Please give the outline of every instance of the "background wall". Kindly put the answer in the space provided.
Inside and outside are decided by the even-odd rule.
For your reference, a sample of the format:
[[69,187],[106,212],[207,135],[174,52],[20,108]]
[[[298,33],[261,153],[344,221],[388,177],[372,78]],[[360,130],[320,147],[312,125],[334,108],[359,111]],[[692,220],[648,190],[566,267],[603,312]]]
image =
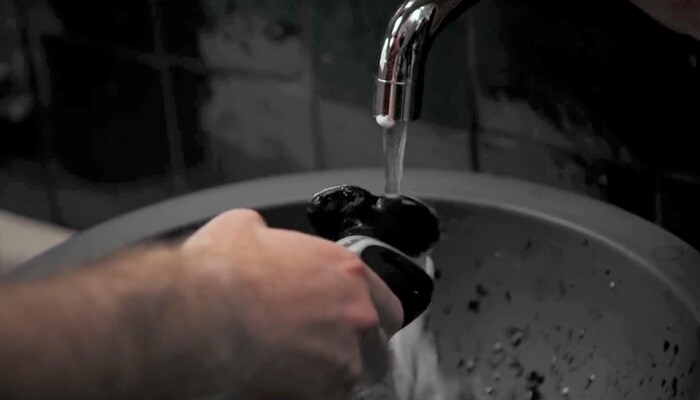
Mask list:
[[[372,81],[381,38],[398,0],[161,0],[81,2],[0,0],[0,208],[80,230],[138,207],[206,187],[269,175],[318,169],[383,165],[380,131],[371,118]],[[406,166],[482,171],[552,185],[607,201],[659,224],[700,248],[700,167],[693,144],[700,127],[696,114],[700,104],[700,44],[669,31],[624,0],[574,0],[559,4],[541,0],[484,0],[445,29],[435,42],[427,64],[423,119],[410,128]]]

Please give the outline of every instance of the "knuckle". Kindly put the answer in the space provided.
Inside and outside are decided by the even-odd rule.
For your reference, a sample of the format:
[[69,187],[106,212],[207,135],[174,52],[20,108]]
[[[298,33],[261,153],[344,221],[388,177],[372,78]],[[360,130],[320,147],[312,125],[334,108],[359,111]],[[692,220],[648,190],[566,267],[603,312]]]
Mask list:
[[256,210],[244,208],[234,209],[226,211],[219,216],[223,219],[232,220],[242,222],[250,223],[256,225],[267,225],[264,219]]
[[378,328],[380,325],[380,319],[376,310],[370,299],[363,297],[359,302],[359,303],[350,317],[350,322],[354,329],[360,332],[366,332]]
[[341,258],[341,262],[343,266],[343,270],[350,275],[355,277],[359,277],[365,279],[367,278],[367,267],[360,257],[354,253],[343,248],[343,254]]

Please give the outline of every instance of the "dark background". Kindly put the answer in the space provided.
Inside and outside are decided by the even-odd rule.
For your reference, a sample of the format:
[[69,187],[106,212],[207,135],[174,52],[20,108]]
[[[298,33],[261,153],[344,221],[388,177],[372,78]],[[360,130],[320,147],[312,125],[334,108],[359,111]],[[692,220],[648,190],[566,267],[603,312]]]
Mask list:
[[[383,166],[380,131],[371,118],[372,81],[381,38],[398,0],[161,0],[76,2],[72,1],[0,0],[0,208],[80,230],[138,207],[203,188],[268,175],[331,168]],[[520,178],[563,188],[615,204],[662,226],[700,249],[700,163],[696,158],[700,105],[700,43],[664,28],[625,0],[574,0],[563,2],[536,0],[484,0],[447,27],[435,42],[427,63],[423,120],[410,127],[406,166],[477,171]]]

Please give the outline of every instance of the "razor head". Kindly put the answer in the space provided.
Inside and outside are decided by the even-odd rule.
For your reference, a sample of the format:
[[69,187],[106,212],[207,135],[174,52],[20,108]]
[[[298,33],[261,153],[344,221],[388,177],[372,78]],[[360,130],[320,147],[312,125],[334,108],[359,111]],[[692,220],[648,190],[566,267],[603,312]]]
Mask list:
[[318,234],[327,239],[335,241],[356,253],[387,285],[401,302],[404,313],[404,327],[426,310],[430,303],[433,290],[433,280],[413,259],[428,251],[440,239],[440,225],[438,216],[435,210],[415,198],[403,195],[397,197],[375,196],[366,190],[356,186],[342,185],[323,190],[315,195],[307,207],[307,214],[312,225]]
[[415,198],[403,195],[397,197],[375,196],[365,189],[350,185],[341,185],[326,189],[316,194],[307,207],[307,213],[310,221],[316,232],[324,238],[335,241],[350,235],[361,235],[373,237],[390,245],[412,257],[416,257],[430,249],[440,239],[440,222],[437,212],[431,207]]

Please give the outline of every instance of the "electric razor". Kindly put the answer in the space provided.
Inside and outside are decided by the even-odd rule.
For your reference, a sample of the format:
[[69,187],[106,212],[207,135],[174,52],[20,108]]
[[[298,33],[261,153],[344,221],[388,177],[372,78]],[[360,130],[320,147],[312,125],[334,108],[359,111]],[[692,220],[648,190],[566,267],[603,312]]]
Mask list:
[[375,196],[368,191],[356,186],[342,185],[326,189],[314,195],[307,208],[307,214],[312,226],[319,235],[329,240],[333,240],[358,255],[369,268],[376,273],[399,300],[403,309],[403,327],[407,326],[429,307],[432,296],[434,282],[421,265],[425,256],[440,237],[440,224],[438,215],[435,210],[417,199],[403,195],[395,197]]

